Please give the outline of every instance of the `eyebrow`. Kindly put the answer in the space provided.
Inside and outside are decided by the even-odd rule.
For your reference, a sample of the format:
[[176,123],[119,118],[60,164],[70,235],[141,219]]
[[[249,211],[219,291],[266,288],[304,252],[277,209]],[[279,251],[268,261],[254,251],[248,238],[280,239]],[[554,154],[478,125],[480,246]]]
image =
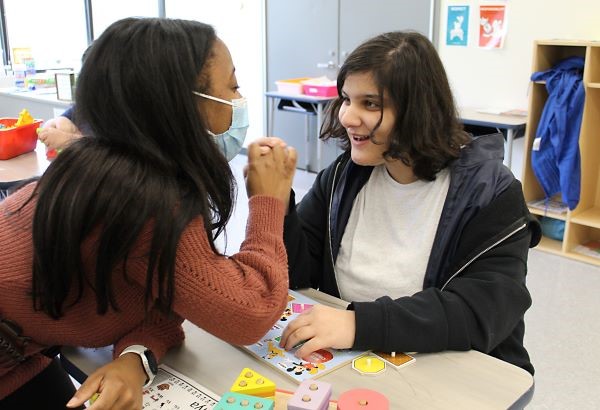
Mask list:
[[[378,93],[374,94],[361,94],[355,97],[370,98],[375,98],[379,99],[382,98],[380,94]],[[342,91],[342,95],[348,97],[347,93],[343,90]]]

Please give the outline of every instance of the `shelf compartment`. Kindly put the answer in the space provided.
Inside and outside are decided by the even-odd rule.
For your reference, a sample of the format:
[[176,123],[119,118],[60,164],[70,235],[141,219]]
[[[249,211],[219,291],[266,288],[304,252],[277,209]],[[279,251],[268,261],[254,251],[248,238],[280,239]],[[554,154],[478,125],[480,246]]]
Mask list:
[[568,255],[575,258],[589,263],[600,264],[600,253],[597,253],[598,257],[589,255],[596,255],[595,251],[589,251],[585,253],[577,252],[578,248],[588,244],[592,241],[600,241],[600,228],[590,226],[572,222],[569,227],[569,231],[567,234],[566,248],[565,250]]
[[570,220],[573,223],[579,224],[595,228],[600,229],[600,207],[595,207],[581,212],[576,214],[576,216],[572,216]]
[[587,47],[583,44],[580,45],[575,42],[573,45],[565,43],[565,45],[545,44],[541,41],[537,42],[536,52],[534,56],[534,72],[543,71],[547,70],[555,66],[560,61],[569,57],[575,56],[586,57],[586,51]]
[[[584,80],[589,87],[596,88],[600,88],[600,46],[589,46],[586,58],[586,68],[584,72]],[[590,84],[596,84],[594,86]]]
[[600,138],[598,138],[598,131],[600,128],[600,89],[586,89],[586,95],[579,139],[579,148],[581,159],[581,185],[580,200],[577,209],[573,212],[573,216],[581,215],[579,209],[583,212],[591,208],[596,208],[600,207],[600,164],[598,160],[598,153],[600,153]]
[[542,236],[540,243],[536,246],[535,250],[536,249],[560,255],[563,254],[562,250],[563,242],[549,238],[545,236]]
[[551,218],[560,220],[565,221],[567,220],[567,214],[565,213],[558,213],[556,212],[546,211],[536,208],[529,206],[528,206],[530,213],[539,216],[543,216]]

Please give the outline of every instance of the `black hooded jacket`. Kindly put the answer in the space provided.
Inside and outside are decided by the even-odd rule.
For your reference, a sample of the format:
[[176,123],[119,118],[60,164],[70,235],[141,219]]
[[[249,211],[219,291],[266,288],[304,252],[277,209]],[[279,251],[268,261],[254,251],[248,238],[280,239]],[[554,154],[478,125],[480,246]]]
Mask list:
[[[451,181],[438,226],[423,283],[423,290],[413,295],[394,300],[384,295],[373,302],[354,302],[348,307],[356,312],[356,334],[353,348],[362,350],[434,352],[446,350],[478,350],[523,368],[532,374],[534,370],[523,344],[524,328],[524,314],[532,302],[525,283],[528,249],[538,244],[541,234],[539,223],[530,215],[524,200],[520,183],[502,163],[503,139],[502,134],[492,134],[476,138],[462,149],[460,157],[449,165]],[[312,287],[339,298],[334,267],[342,237],[356,196],[368,180],[373,168],[354,164],[347,151],[327,168],[319,173],[311,189],[296,208],[292,197],[289,213],[285,220],[284,235],[289,261],[290,288],[295,289]],[[382,249],[382,258],[394,248]],[[402,275],[402,267],[398,267],[398,274]]]

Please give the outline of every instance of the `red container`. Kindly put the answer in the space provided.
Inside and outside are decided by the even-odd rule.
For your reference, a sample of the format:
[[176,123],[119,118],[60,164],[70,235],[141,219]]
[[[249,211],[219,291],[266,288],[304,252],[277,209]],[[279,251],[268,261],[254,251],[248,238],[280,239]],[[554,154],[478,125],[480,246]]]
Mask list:
[[303,90],[304,94],[313,96],[326,97],[334,97],[338,95],[337,90],[337,86],[335,85],[311,84],[303,83]]
[[[37,135],[36,130],[44,122],[41,120],[35,120],[33,123],[9,129],[0,128],[0,160],[6,160],[34,150],[37,143]],[[0,124],[9,127],[14,126],[18,119],[16,118],[0,118]]]

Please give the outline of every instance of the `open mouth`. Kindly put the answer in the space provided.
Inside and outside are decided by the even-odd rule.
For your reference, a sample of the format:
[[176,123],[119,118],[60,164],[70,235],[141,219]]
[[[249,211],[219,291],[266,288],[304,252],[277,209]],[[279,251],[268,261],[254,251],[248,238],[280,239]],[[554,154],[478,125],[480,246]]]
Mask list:
[[361,141],[365,141],[369,139],[369,137],[368,135],[366,136],[352,135],[352,139],[355,141],[359,142]]

